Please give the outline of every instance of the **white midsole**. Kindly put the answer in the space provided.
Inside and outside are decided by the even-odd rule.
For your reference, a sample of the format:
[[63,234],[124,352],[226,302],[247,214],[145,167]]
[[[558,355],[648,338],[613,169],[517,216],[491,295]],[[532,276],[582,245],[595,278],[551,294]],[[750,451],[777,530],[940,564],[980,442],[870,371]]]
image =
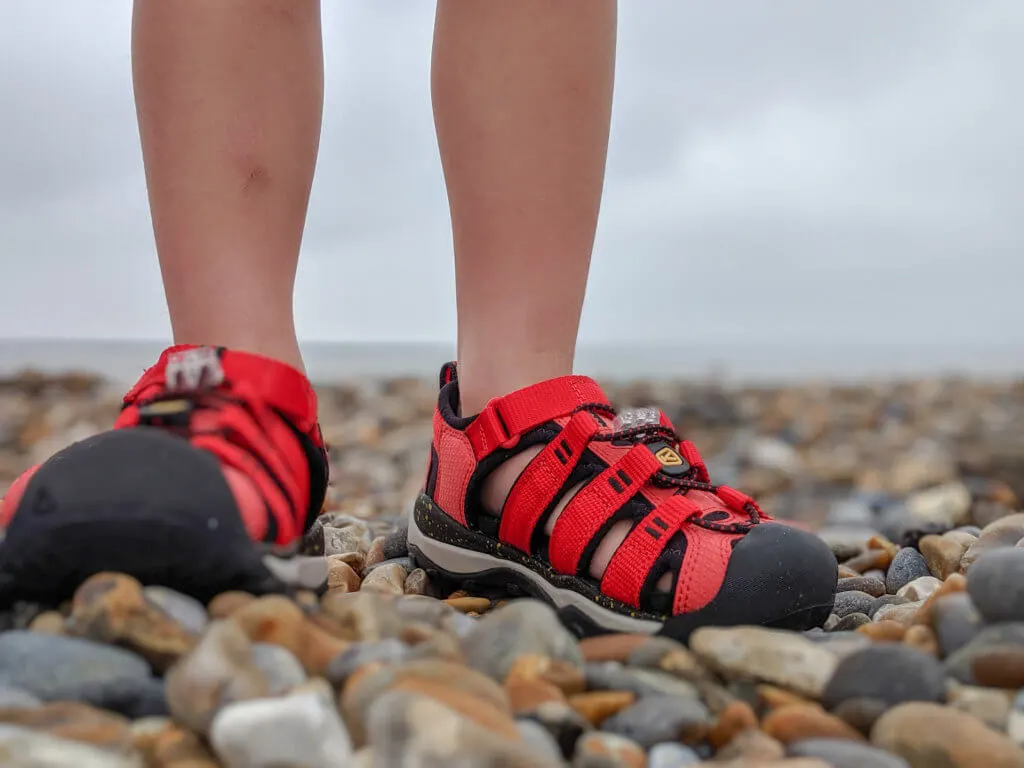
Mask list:
[[559,609],[572,606],[585,614],[598,625],[610,632],[654,634],[664,626],[660,621],[627,617],[602,607],[577,592],[567,589],[555,587],[524,565],[487,554],[451,545],[426,536],[411,518],[408,530],[408,543],[419,550],[436,566],[453,575],[472,576],[489,570],[500,569],[512,570],[528,579],[547,596],[549,602]]

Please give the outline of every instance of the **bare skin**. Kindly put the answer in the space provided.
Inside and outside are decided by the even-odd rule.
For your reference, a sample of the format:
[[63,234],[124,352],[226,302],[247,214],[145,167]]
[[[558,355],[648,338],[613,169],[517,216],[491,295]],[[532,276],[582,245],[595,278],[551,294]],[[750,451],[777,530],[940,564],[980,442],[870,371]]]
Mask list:
[[[519,0],[515,3],[476,3],[465,0],[439,0],[431,71],[434,117],[452,217],[458,302],[458,359],[463,414],[477,413],[490,399],[546,379],[571,373],[603,186],[614,78],[616,7],[615,0]],[[156,240],[175,342],[223,345],[269,356],[302,368],[292,310],[295,274],[318,148],[323,100],[323,71],[319,2],[311,0],[135,0],[133,64],[139,122]],[[516,478],[535,450],[499,466],[485,489],[487,503],[499,510]],[[593,559],[592,574],[599,577],[628,530],[627,524],[610,531]]]

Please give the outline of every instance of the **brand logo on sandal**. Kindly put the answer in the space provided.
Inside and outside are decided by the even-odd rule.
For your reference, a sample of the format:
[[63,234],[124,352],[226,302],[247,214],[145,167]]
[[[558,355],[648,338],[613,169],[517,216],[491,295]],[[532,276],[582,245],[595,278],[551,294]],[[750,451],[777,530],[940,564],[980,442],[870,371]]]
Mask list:
[[656,452],[655,456],[663,466],[679,466],[683,464],[683,459],[675,450],[670,447],[665,447]]
[[168,391],[183,391],[194,390],[204,387],[216,387],[223,382],[224,376],[217,350],[211,347],[200,347],[171,354],[167,362],[165,375]]

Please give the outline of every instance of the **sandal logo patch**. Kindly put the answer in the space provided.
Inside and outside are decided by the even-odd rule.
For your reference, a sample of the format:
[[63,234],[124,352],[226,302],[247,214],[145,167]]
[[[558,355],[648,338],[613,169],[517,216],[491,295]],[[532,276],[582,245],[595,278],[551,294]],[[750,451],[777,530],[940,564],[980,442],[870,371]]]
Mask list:
[[670,447],[664,447],[656,452],[655,456],[663,466],[681,466],[683,463],[683,459],[675,450]]

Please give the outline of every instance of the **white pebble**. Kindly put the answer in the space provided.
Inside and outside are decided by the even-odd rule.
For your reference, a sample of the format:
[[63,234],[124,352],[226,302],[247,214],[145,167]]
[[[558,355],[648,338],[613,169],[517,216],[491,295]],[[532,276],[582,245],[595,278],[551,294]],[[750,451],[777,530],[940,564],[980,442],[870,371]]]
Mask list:
[[924,601],[942,585],[942,581],[935,577],[931,576],[921,576],[908,583],[898,590],[897,596],[905,597],[914,602]]

